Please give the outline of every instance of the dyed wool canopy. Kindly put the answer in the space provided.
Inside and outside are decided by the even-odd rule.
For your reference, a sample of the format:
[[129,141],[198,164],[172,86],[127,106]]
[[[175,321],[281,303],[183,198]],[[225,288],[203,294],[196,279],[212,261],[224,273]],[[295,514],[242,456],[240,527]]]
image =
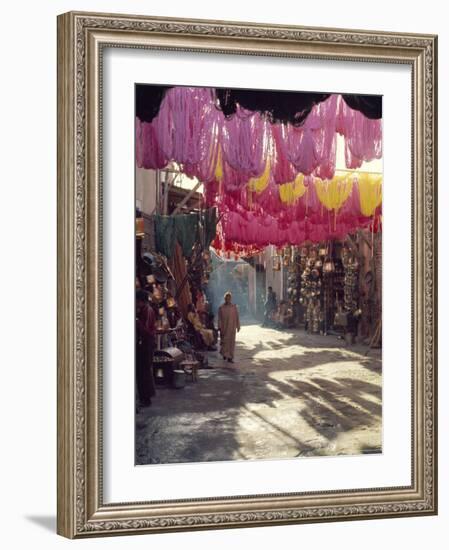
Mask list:
[[[174,161],[188,177],[195,177],[204,184],[206,205],[217,208],[221,219],[220,242],[225,249],[236,243],[254,250],[267,245],[300,244],[306,240],[317,241],[342,237],[360,227],[370,227],[377,230],[381,225],[382,178],[368,174],[336,175],[337,134],[343,136],[346,168],[358,169],[364,161],[382,158],[381,99],[367,96],[344,96],[337,94],[312,94],[235,90],[216,90],[212,88],[172,87],[163,90],[156,115],[156,101],[146,110],[138,109],[136,123],[136,161],[138,168],[161,169]],[[182,247],[184,256],[188,256],[202,224],[201,220],[179,218],[174,223],[159,219],[155,242],[170,258],[177,240]]]
[[346,164],[348,168],[358,168],[362,162],[382,157],[382,120],[368,118],[358,111],[350,108],[339,94],[332,94],[312,107],[301,125],[288,123],[271,123],[269,119],[258,111],[251,111],[237,105],[231,117],[227,118],[219,108],[213,90],[209,88],[175,87],[166,92],[157,115],[151,122],[136,121],[136,161],[138,167],[160,169],[172,161],[177,162],[186,174],[207,183],[218,177],[225,189],[232,191],[238,189],[252,178],[261,176],[266,169],[267,161],[270,160],[270,176],[278,185],[290,181],[299,173],[330,179],[335,175],[336,134],[344,135]]
[[268,135],[268,125],[266,120],[259,114],[244,110],[240,108],[236,111],[235,116],[222,122],[222,129],[219,141],[222,153],[222,162],[226,164],[234,170],[251,177],[256,177],[261,175],[265,168],[267,155]]
[[298,176],[294,182],[278,186],[271,183],[259,193],[246,188],[238,194],[210,194],[205,197],[209,204],[216,203],[222,219],[222,230],[221,245],[226,249],[229,244],[233,242],[260,248],[270,244],[281,246],[288,244],[300,245],[307,240],[315,242],[331,239],[340,239],[362,227],[370,227],[376,231],[380,228],[382,193],[382,179],[381,175],[359,174],[347,174],[336,176],[333,180],[325,181],[311,177]]

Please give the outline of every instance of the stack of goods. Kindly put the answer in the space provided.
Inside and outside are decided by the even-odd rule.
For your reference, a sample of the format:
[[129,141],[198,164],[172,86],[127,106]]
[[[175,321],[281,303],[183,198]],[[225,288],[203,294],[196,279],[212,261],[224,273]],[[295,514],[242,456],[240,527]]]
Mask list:
[[345,273],[344,276],[344,309],[348,312],[354,313],[358,308],[359,268],[358,260],[353,256],[350,253],[346,248],[343,248],[342,253],[342,261]]
[[322,271],[323,263],[319,256],[319,249],[316,247],[311,247],[308,254],[304,271],[302,272],[301,279],[300,302],[305,306],[305,327],[307,331],[314,333],[320,332],[323,328],[324,314],[322,306],[322,292],[323,276]]
[[352,344],[358,332],[358,326],[362,311],[359,307],[359,263],[357,258],[344,246],[341,252],[341,260],[344,271],[343,288],[343,305],[340,301],[337,305],[337,312],[335,316],[335,324],[343,330],[348,344]]
[[327,333],[329,326],[329,321],[333,319],[335,306],[334,295],[334,285],[335,263],[331,257],[328,254],[323,262],[323,300],[324,322],[324,333]]
[[[326,334],[329,329],[333,327],[337,311],[346,310],[346,304],[350,307],[357,303],[357,287],[358,267],[348,255],[348,251],[344,248],[346,270],[339,256],[340,246],[339,242],[333,242],[331,246],[328,242],[294,248],[295,254],[288,271],[288,297],[293,310],[304,315],[305,328],[310,332]],[[297,324],[300,315],[296,314]]]
[[342,326],[335,323],[336,315],[337,313],[342,311],[344,302],[345,290],[345,272],[341,258],[336,258],[333,260],[334,270],[332,274],[332,285],[331,289],[332,293],[332,301],[328,316],[334,330],[341,330]]
[[175,298],[177,289],[176,283],[172,273],[168,266],[164,257],[155,252],[148,252],[136,261],[138,266],[144,266],[137,270],[136,286],[147,292],[153,309],[156,315],[156,328],[159,330],[167,330],[176,326],[181,317],[178,305]]
[[287,295],[289,303],[292,308],[298,303],[300,298],[301,278],[301,274],[305,266],[302,261],[304,258],[297,253],[297,247],[293,247],[292,260],[288,268],[287,273]]

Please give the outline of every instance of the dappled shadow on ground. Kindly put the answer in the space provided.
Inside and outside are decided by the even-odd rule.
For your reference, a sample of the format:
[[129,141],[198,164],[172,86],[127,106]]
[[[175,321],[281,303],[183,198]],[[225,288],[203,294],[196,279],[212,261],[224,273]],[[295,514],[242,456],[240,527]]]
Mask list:
[[[368,346],[361,344],[349,346],[341,339],[334,335],[311,335],[299,330],[287,330],[265,329],[263,333],[263,338],[248,341],[243,337],[237,338],[238,359],[252,358],[254,366],[268,366],[275,364],[276,368],[280,368],[284,365],[291,366],[293,361],[295,366],[306,367],[310,364],[316,366],[315,361],[308,360],[319,351],[326,352],[321,356],[327,358],[326,362],[357,361],[361,366],[374,371],[381,372],[381,350],[371,350],[370,356],[365,355]],[[249,325],[246,329],[256,331],[261,330],[259,325]],[[279,352],[273,355],[273,351]]]
[[[366,358],[361,352],[350,348],[338,348],[338,340],[287,332],[265,330],[258,341],[242,337],[237,346],[237,362],[233,365],[225,364],[214,354],[210,354],[214,369],[200,371],[200,378],[197,384],[189,384],[182,390],[159,388],[153,406],[136,414],[136,464],[192,462],[261,458],[275,458],[322,454],[326,454],[330,444],[343,433],[380,425],[382,412],[381,402],[380,359],[373,357]],[[374,382],[357,378],[362,370],[374,377]]]
[[[338,379],[330,381],[319,377],[313,377],[312,382],[304,382],[296,381],[287,385],[280,383],[283,392],[300,398],[303,403],[304,407],[299,414],[312,428],[328,439],[335,437],[337,433],[345,432],[363,426],[369,426],[378,421],[382,413],[380,398],[381,388],[372,384],[359,384],[355,387],[350,380]],[[371,400],[376,397],[376,401]],[[365,396],[369,396],[368,400]]]

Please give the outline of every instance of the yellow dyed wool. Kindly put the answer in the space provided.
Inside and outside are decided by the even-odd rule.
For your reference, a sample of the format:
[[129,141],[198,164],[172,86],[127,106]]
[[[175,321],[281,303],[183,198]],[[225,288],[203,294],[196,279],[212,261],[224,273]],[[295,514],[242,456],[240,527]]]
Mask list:
[[279,185],[279,193],[281,201],[287,204],[292,204],[299,198],[304,195],[306,191],[306,187],[304,185],[304,178],[303,174],[298,174],[294,181],[286,183]]
[[360,202],[360,210],[362,215],[368,217],[372,216],[377,208],[382,203],[382,176],[365,173],[366,174],[359,174],[358,179]]
[[265,168],[263,173],[260,177],[256,178],[251,178],[248,183],[249,190],[254,191],[257,193],[260,193],[265,190],[268,185],[270,177],[271,169],[269,157],[266,162]]
[[324,181],[320,179],[315,179],[315,187],[318,198],[323,205],[329,210],[339,210],[349,197],[352,191],[353,182],[352,177],[347,174],[339,176],[336,176],[331,180]]
[[222,147],[218,146],[218,151],[217,162],[215,170],[215,177],[217,181],[221,181],[223,178],[222,154],[221,148]]

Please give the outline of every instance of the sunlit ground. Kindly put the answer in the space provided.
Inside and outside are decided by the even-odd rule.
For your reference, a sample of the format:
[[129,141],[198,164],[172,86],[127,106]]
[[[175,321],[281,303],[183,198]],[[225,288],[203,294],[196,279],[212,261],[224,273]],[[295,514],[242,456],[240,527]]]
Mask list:
[[213,369],[201,370],[198,384],[189,383],[183,390],[159,389],[152,407],[140,411],[136,418],[136,439],[137,463],[144,464],[154,462],[189,462],[246,459],[290,458],[299,456],[348,455],[381,451],[382,383],[380,352],[372,350],[366,357],[366,346],[345,347],[345,343],[334,336],[307,335],[301,330],[281,331],[254,324],[243,326],[238,336],[235,364],[225,363],[217,353],[208,354]]

